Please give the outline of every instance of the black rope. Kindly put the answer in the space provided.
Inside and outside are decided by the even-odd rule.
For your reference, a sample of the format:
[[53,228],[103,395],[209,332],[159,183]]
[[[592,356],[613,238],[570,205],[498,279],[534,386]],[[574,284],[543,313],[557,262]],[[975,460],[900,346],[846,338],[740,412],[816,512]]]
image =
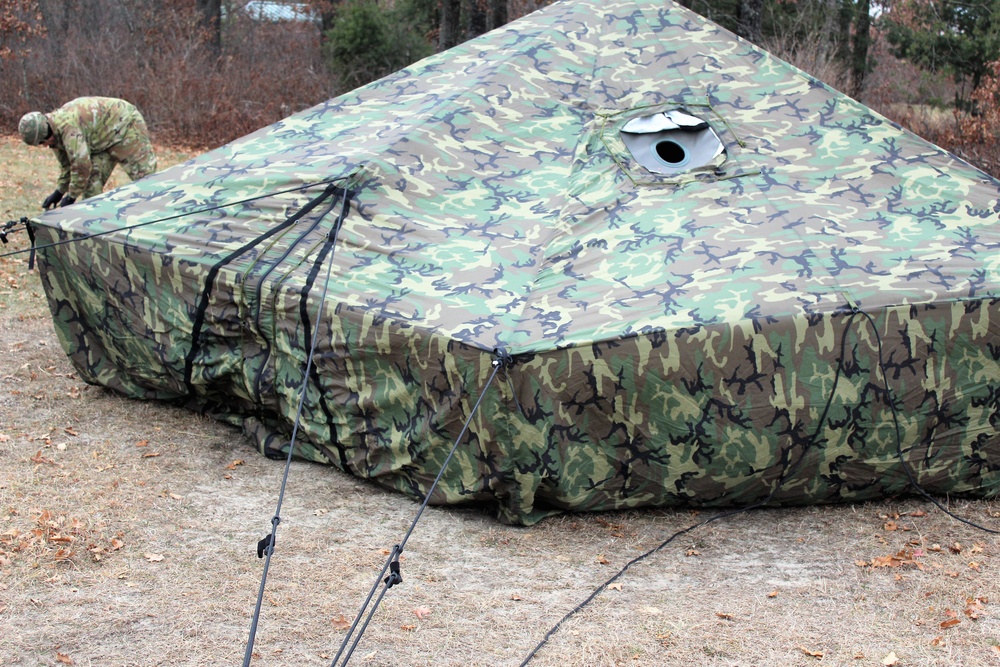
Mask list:
[[944,506],[940,501],[929,494],[917,481],[910,467],[906,462],[903,452],[897,411],[894,397],[888,384],[888,377],[883,361],[883,348],[881,338],[873,318],[865,311],[856,309],[870,324],[876,338],[879,368],[882,375],[884,389],[892,417],[896,442],[897,457],[907,477],[910,484],[917,493],[932,503],[943,512],[957,521],[991,534],[1000,534],[1000,530],[992,529],[956,515]]
[[776,486],[765,499],[745,507],[719,513],[674,533],[658,545],[629,561],[614,575],[598,587],[582,602],[560,619],[526,657],[519,667],[527,665],[567,620],[581,611],[609,586],[624,575],[631,567],[666,547],[677,538],[716,521],[760,508],[770,502],[787,479],[793,476],[801,466],[808,450],[817,444],[819,435],[835,396],[845,357],[848,328],[857,315],[863,316],[871,326],[876,337],[879,367],[893,420],[898,459],[912,486],[916,491],[946,514],[963,523],[991,534],[1000,534],[998,530],[991,529],[956,515],[946,508],[918,484],[903,456],[902,444],[895,401],[888,385],[888,376],[883,362],[882,341],[872,317],[852,302],[849,316],[843,327],[836,375],[816,430],[797,461],[782,474]]
[[[248,667],[252,658],[253,648],[263,600],[268,572],[275,545],[277,529],[280,522],[280,513],[287,485],[303,408],[309,384],[310,373],[318,340],[322,314],[329,286],[335,252],[331,249],[323,292],[318,304],[316,319],[317,324],[313,332],[294,423],[276,508],[271,521],[271,533],[257,543],[257,557],[266,557],[244,657],[243,667]],[[327,240],[327,244],[335,245],[339,230],[347,211],[346,202],[348,191],[342,190],[345,204]]]
[[[380,603],[389,588],[402,582],[400,570],[399,558],[429,502],[432,495],[463,439],[486,394],[501,368],[509,367],[513,359],[501,348],[496,348],[497,358],[492,362],[493,370],[431,486],[426,493],[423,501],[402,541],[393,548],[356,616],[330,666],[336,667],[343,654],[343,660],[340,667],[345,667],[361,639]],[[381,580],[383,587],[374,603],[372,603]],[[354,639],[345,655],[344,651],[353,636]]]
[[667,546],[679,537],[716,521],[757,509],[769,503],[782,487],[784,483],[796,473],[803,463],[809,450],[813,448],[819,440],[820,434],[835,396],[842,372],[846,350],[847,330],[857,313],[852,310],[842,329],[840,352],[833,384],[816,428],[807,445],[803,447],[799,458],[782,472],[775,486],[764,499],[747,506],[719,513],[685,528],[675,532],[659,544],[629,561],[614,575],[595,589],[588,597],[567,613],[547,632],[539,643],[534,647],[520,664],[520,667],[527,665],[559,629],[564,623],[581,611],[610,585],[620,578],[634,565],[646,559]]
[[4,254],[0,254],[0,258],[4,258],[38,250],[42,250],[102,236],[143,227],[193,215],[197,215],[244,204],[280,195],[309,189],[321,185],[331,184],[349,177],[339,176],[309,183],[291,188],[265,193],[260,195],[172,215],[136,224],[88,234],[26,249],[14,251]]

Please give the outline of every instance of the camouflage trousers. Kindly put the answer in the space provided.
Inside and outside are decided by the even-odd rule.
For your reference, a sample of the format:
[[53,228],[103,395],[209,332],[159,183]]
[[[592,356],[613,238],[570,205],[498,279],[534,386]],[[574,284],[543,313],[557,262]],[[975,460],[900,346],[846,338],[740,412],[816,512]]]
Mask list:
[[157,159],[150,141],[149,133],[145,121],[137,111],[134,119],[122,132],[120,140],[103,151],[91,154],[92,169],[90,178],[82,198],[90,198],[102,192],[115,166],[120,164],[131,180],[136,180],[156,171]]

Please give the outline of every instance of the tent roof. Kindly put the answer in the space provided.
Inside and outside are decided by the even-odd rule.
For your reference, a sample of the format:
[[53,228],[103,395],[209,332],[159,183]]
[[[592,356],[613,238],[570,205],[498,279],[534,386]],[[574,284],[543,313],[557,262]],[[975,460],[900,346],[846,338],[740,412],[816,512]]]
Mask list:
[[[665,330],[830,311],[849,302],[866,306],[944,302],[997,294],[999,183],[863,106],[679,6],[657,0],[566,0],[366,87],[292,116],[229,145],[58,214],[96,231],[187,214],[111,237],[123,243],[142,242],[193,266],[214,264],[246,236],[264,232],[322,190],[305,184],[344,178],[356,195],[336,252],[331,298],[487,349],[501,344],[520,352],[610,340],[642,331]],[[721,169],[657,176],[638,165],[620,139],[620,129],[631,119],[679,108],[711,124],[727,149]]]

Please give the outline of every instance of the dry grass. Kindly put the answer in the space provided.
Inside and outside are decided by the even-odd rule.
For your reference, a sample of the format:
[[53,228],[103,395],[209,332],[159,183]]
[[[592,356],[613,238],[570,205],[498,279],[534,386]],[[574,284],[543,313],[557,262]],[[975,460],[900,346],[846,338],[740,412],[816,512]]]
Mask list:
[[[262,570],[255,543],[269,532],[284,465],[258,456],[235,430],[168,406],[130,401],[79,381],[55,341],[37,280],[20,257],[0,260],[0,623],[0,665],[192,666],[241,664]],[[895,654],[898,666],[1000,666],[1000,539],[955,521],[924,501],[904,499],[862,505],[776,509],[729,517],[688,534],[636,566],[563,627],[530,664],[540,666],[741,666],[882,665]],[[429,508],[403,554],[403,584],[390,590],[350,663],[358,665],[506,666],[519,665],[550,627],[631,559],[709,514],[661,510],[561,516],[529,529],[502,526],[478,510]],[[418,507],[408,499],[318,465],[295,463],[291,469],[252,665],[329,665],[342,638],[341,619],[352,620],[393,544],[402,539]],[[0,138],[4,215],[33,210],[50,187],[50,156]],[[959,515],[1000,528],[1000,502],[958,502],[950,505]]]

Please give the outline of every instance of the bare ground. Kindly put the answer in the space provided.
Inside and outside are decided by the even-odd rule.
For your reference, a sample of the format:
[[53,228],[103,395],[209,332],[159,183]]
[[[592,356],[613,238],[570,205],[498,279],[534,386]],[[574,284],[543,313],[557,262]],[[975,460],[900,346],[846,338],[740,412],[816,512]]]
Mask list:
[[[79,381],[59,347],[36,278],[20,257],[0,260],[0,665],[190,666],[242,664],[263,567],[255,552],[274,514],[285,465],[260,457],[233,428],[169,406],[131,401]],[[774,666],[825,665],[1000,666],[1000,538],[956,521],[926,501],[910,498],[859,505],[772,509],[737,515],[692,531],[637,564],[560,629],[529,663],[538,667],[635,665]],[[559,516],[530,529],[503,526],[480,509],[427,509],[407,544],[402,566],[403,584],[390,589],[350,662],[357,665],[519,666],[552,626],[629,562],[675,533],[713,515],[707,512],[659,510]],[[404,537],[419,506],[409,499],[318,464],[292,464],[252,659],[255,665],[328,665],[392,547]],[[952,501],[955,514],[999,529],[1000,501]]]

